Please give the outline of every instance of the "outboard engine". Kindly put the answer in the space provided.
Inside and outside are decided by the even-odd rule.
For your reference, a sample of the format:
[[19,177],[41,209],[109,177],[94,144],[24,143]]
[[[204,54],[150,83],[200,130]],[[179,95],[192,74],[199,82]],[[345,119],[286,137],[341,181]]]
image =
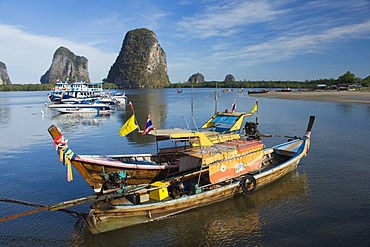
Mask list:
[[245,125],[245,136],[247,136],[249,140],[250,139],[258,139],[260,138],[260,134],[257,127],[258,123],[252,122],[246,122]]
[[118,189],[117,192],[121,194],[126,186],[127,173],[124,171],[118,171],[120,172],[106,173],[101,174],[101,175],[103,179],[103,186],[102,191],[107,190]]

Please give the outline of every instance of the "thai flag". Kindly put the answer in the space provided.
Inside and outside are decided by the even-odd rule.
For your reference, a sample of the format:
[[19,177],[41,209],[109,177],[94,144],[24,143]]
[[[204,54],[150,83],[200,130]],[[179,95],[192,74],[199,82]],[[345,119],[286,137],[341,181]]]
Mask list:
[[148,115],[146,122],[145,128],[144,129],[142,133],[142,135],[147,134],[151,131],[155,129],[154,128],[152,122],[150,118],[150,115]]
[[236,99],[234,99],[234,100],[231,107],[231,112],[235,112],[236,108]]

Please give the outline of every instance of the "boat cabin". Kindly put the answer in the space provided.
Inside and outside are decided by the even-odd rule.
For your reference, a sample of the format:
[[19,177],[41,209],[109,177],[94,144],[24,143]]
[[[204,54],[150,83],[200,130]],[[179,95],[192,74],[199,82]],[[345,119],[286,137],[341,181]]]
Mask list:
[[103,87],[103,82],[92,82],[88,84],[87,85],[89,89],[89,90],[93,92],[95,96],[99,97],[100,95],[100,97],[104,96]]
[[246,116],[251,116],[255,113],[253,112],[248,113],[244,112],[217,112],[204,124],[200,128],[195,130],[180,128],[165,129],[153,130],[148,134],[155,136],[157,141],[167,140],[171,140],[175,142],[184,142],[189,143],[192,147],[205,146],[213,146],[214,144],[233,140],[240,139],[240,133],[243,126],[243,121]]

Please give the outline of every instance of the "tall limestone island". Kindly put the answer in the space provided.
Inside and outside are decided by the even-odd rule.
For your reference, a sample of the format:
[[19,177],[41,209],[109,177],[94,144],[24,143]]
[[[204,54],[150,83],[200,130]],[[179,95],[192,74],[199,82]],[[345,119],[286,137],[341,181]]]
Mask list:
[[200,73],[199,72],[195,74],[193,74],[193,75],[189,77],[188,82],[189,83],[203,83],[205,80],[204,76]]
[[233,75],[229,74],[227,75],[226,76],[224,80],[224,82],[235,82],[235,79]]
[[8,74],[6,65],[4,64],[6,63],[0,62],[0,85],[12,85],[11,81]]
[[166,54],[157,41],[156,36],[154,32],[145,28],[130,30],[125,36],[121,50],[115,62],[111,67],[107,77],[107,81],[124,87],[125,88],[160,88],[170,84],[169,78],[167,72]]
[[40,80],[41,84],[54,84],[59,81],[66,81],[72,83],[78,81],[90,82],[88,70],[88,59],[82,56],[77,56],[72,52],[68,49],[64,47],[60,47],[54,52],[52,63],[48,71],[42,76]]

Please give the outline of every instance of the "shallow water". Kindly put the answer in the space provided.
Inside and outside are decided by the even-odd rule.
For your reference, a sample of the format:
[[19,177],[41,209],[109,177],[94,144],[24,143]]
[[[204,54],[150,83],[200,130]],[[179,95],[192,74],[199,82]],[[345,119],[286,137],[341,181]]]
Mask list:
[[[242,195],[226,201],[194,210],[155,222],[94,236],[84,230],[83,225],[76,218],[61,212],[43,212],[0,223],[0,246],[213,246],[363,246],[370,245],[370,179],[370,163],[368,158],[370,133],[370,106],[361,104],[351,104],[272,99],[259,99],[258,127],[262,133],[293,136],[303,134],[310,114],[316,116],[309,155],[304,158],[296,171],[250,196]],[[59,161],[47,129],[52,123],[59,126],[75,152],[81,154],[155,153],[156,146],[152,138],[135,133],[123,138],[118,135],[119,128],[131,114],[129,106],[107,116],[56,115],[45,107],[47,92],[0,92],[0,189],[0,197],[18,199],[48,205],[92,194],[91,189],[75,170],[73,182],[67,182],[65,169]],[[183,94],[177,94],[175,88],[154,90],[130,90],[126,92],[135,109],[136,117],[142,128],[149,113],[155,128],[176,127],[186,122],[191,125],[191,89],[183,89]],[[194,89],[193,114],[198,127],[214,113],[214,89]],[[233,100],[237,99],[237,111],[250,111],[256,99],[245,94],[234,92],[225,93],[219,92],[218,111],[230,107]],[[0,202],[0,217],[22,212],[33,208]],[[264,139],[267,147],[286,140],[282,138]],[[89,204],[71,208],[77,211],[87,212]]]

